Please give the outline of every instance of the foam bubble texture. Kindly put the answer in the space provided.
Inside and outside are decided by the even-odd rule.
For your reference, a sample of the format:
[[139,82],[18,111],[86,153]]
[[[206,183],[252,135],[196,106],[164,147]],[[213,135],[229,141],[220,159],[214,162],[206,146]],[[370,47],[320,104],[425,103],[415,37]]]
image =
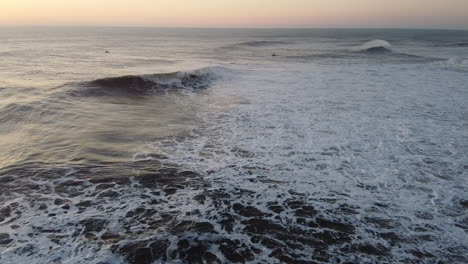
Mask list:
[[229,72],[207,94],[188,94],[208,107],[197,115],[202,121],[186,133],[152,142],[128,164],[110,164],[106,166],[38,169],[32,168],[11,169],[0,174],[4,207],[0,209],[0,250],[2,263],[231,263],[342,263],[347,261],[362,263],[465,263],[468,242],[467,129],[467,75],[432,64],[422,65],[323,66],[305,65],[289,70],[276,68]]

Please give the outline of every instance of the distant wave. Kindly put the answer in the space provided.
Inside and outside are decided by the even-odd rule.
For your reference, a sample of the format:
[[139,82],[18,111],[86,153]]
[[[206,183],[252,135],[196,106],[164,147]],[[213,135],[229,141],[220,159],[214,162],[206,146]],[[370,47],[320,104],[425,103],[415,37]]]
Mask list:
[[9,52],[5,51],[6,52],[0,52],[0,56],[8,56],[12,54],[13,53]]
[[290,59],[297,61],[306,61],[304,62],[317,60],[332,59],[345,59],[350,57],[349,55],[345,53],[336,52],[334,53],[312,54],[296,55],[291,55],[283,56],[283,58]]
[[373,40],[350,49],[336,50],[338,51],[319,54],[309,54],[289,56],[284,56],[284,58],[300,61],[331,60],[345,60],[348,62],[362,62],[395,63],[426,63],[444,60],[440,58],[428,57],[410,54],[397,52],[394,51],[390,43],[384,40]]
[[467,72],[468,70],[468,59],[460,58],[452,58],[446,61],[446,65],[455,70],[458,70],[463,72]]
[[78,93],[81,95],[137,95],[150,95],[165,92],[169,90],[190,89],[201,89],[206,88],[210,85],[211,81],[214,77],[214,68],[209,67],[190,71],[181,71],[177,72],[139,75],[130,75],[114,77],[108,77],[82,83],[82,85],[87,89],[81,89]]
[[282,41],[248,41],[246,42],[242,42],[229,45],[222,47],[223,49],[227,49],[253,47],[265,47],[270,46],[283,45],[290,44],[290,42]]
[[384,40],[372,40],[360,46],[353,49],[353,51],[371,53],[391,53],[392,51],[390,43]]
[[456,42],[458,43],[453,43],[441,45],[437,45],[437,46],[450,47],[468,47],[468,42]]

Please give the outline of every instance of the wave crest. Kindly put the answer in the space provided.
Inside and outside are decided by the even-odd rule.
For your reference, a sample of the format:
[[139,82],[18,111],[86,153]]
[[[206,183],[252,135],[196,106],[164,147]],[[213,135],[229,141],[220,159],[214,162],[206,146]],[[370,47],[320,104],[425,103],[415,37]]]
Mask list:
[[170,90],[189,89],[200,89],[207,88],[210,84],[214,76],[213,68],[203,68],[191,71],[181,71],[169,73],[163,73],[139,75],[129,75],[114,77],[107,77],[83,83],[83,84],[87,89],[80,92],[80,95],[117,95],[121,94],[126,95],[147,95],[156,94]]
[[460,42],[452,44],[449,46],[456,47],[468,47],[468,42]]
[[273,41],[261,40],[259,41],[249,41],[237,43],[221,47],[223,49],[232,49],[249,48],[253,48],[266,47],[270,46],[283,45],[290,44],[290,42],[282,41]]
[[367,42],[362,45],[358,47],[354,48],[354,51],[362,52],[375,53],[385,53],[392,52],[390,43],[384,40],[374,40]]

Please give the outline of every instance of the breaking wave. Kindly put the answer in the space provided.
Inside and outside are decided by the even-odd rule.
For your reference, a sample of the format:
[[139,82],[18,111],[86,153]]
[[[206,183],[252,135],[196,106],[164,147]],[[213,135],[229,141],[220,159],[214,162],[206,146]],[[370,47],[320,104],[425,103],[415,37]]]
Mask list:
[[454,58],[447,60],[445,65],[452,69],[464,72],[468,71],[468,59],[458,58]]
[[353,51],[371,53],[390,53],[392,52],[390,43],[384,40],[373,40],[353,49]]
[[80,95],[150,95],[168,91],[170,90],[191,89],[195,90],[207,88],[215,76],[215,67],[208,67],[190,71],[181,71],[169,73],[163,73],[139,75],[130,75],[114,77],[108,77],[82,83],[82,86],[86,87],[86,89],[79,92]]

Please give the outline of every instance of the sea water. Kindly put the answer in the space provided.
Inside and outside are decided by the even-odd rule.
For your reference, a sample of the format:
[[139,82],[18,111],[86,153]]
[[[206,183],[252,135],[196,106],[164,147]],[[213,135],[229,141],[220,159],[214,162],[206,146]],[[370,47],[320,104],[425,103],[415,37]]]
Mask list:
[[468,263],[468,31],[403,30],[271,29],[61,28],[7,28],[0,28],[0,263]]

